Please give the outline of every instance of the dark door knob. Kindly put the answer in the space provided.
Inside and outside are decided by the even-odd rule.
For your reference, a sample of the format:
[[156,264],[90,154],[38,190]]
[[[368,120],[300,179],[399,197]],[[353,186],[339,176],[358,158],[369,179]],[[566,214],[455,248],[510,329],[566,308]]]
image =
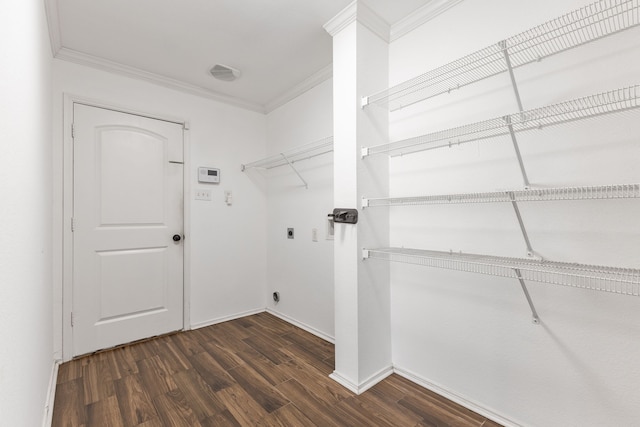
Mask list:
[[176,234],[172,236],[173,240],[173,241],[177,242],[181,240],[181,236],[178,234]]

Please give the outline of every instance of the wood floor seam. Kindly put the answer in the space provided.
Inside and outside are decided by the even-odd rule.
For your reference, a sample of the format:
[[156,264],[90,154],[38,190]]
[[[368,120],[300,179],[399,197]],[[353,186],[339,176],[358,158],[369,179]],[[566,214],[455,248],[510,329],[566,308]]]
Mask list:
[[194,330],[160,336],[88,355],[62,364],[58,373],[52,427],[208,427],[219,426],[312,427],[316,426],[399,427],[500,427],[496,423],[399,376],[393,374],[360,395],[354,394],[328,377],[335,369],[335,346],[269,313],[261,313]]

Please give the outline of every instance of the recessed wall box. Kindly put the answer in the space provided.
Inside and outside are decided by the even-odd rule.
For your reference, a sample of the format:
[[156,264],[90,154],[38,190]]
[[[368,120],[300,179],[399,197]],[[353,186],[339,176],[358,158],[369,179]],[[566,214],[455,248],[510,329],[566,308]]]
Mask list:
[[215,168],[203,167],[198,167],[198,181],[202,183],[220,183],[220,170]]

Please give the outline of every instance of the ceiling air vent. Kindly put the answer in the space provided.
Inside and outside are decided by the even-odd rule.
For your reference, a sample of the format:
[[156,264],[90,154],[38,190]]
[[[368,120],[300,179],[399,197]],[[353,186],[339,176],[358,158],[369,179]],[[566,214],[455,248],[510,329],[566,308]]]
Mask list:
[[240,77],[241,73],[240,70],[227,66],[221,64],[217,64],[212,68],[210,69],[210,73],[214,78],[225,81],[233,81]]

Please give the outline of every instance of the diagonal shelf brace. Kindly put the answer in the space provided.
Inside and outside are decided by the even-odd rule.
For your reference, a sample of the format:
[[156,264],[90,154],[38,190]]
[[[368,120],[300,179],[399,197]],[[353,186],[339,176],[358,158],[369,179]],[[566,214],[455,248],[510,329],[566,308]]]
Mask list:
[[522,112],[523,108],[518,88],[510,58],[508,51],[506,39],[498,43],[502,50],[507,68],[510,78],[514,92],[517,104],[520,112]]
[[293,170],[300,179],[304,184],[305,188],[308,189],[308,184],[300,174],[289,159],[287,157],[284,153],[280,153],[282,157]]
[[[508,51],[506,39],[499,43],[499,45],[502,50],[509,75],[518,107],[519,113],[524,111],[516,80]],[[505,120],[507,124],[517,158],[523,178],[526,189],[530,186],[523,161],[513,127],[510,116],[505,116]]]
[[508,192],[509,197],[518,221],[527,249],[527,256],[532,257],[534,256],[534,252],[527,232],[517,203],[513,192]]
[[522,289],[524,293],[531,310],[532,314],[532,323],[538,325],[540,322],[540,320],[536,310],[529,293],[520,271],[518,268],[514,268],[514,271],[520,283]]
[[510,116],[505,116],[504,119],[507,124],[515,152],[519,165],[523,180],[525,189],[529,189],[530,185],[522,157],[520,152],[519,147],[513,126]]

